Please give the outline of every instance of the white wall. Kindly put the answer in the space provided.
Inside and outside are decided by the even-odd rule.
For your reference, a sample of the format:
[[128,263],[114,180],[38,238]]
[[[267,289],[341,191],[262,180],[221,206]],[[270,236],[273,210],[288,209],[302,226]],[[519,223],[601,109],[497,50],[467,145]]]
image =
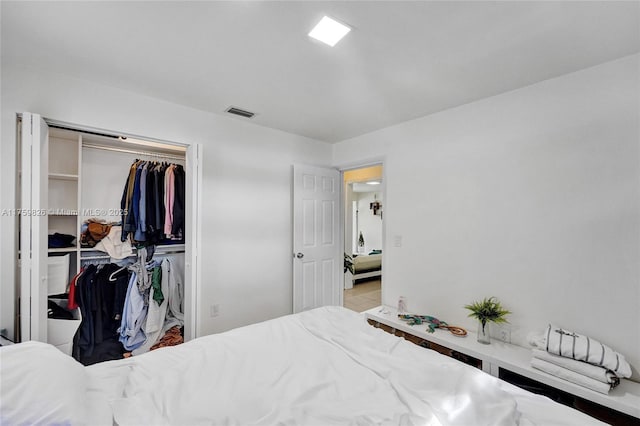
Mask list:
[[[200,303],[201,334],[206,334],[286,314],[292,312],[292,271],[291,164],[296,163],[328,165],[331,159],[331,147],[327,144],[279,131],[257,126],[238,119],[224,117],[66,76],[16,67],[3,63],[1,78],[2,93],[1,116],[1,209],[15,209],[15,113],[24,111],[35,112],[52,119],[126,133],[189,144],[200,143],[204,145],[202,247],[202,297]],[[1,328],[11,328],[13,321],[12,315],[15,255],[12,248],[15,237],[13,218],[3,216],[0,229],[1,259]],[[220,304],[220,317],[209,317],[211,304]]]
[[365,243],[365,249],[364,253],[368,254],[371,250],[382,249],[382,220],[380,215],[374,215],[372,210],[369,208],[370,204],[376,200],[382,203],[381,193],[373,192],[362,192],[354,194],[358,203],[358,225],[359,229],[357,235],[362,232]]
[[[451,323],[475,329],[462,305],[486,296],[497,296],[511,312],[512,340],[520,344],[530,330],[542,330],[549,321],[591,336],[625,354],[634,367],[636,380],[640,366],[640,55],[634,55],[341,142],[334,147],[334,165],[353,164],[363,155],[384,157],[386,191],[384,219],[386,229],[384,303],[394,306],[400,295],[405,296],[410,311],[434,315]],[[393,247],[394,236],[402,236],[403,247]]]

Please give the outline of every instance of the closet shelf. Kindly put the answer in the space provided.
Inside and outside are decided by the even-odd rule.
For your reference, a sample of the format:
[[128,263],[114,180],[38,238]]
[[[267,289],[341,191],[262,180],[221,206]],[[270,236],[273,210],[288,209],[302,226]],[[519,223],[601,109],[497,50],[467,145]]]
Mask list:
[[[173,249],[178,250],[184,250],[184,243],[182,244],[160,244],[156,246],[156,251],[158,250],[162,251],[163,250]],[[101,250],[97,250],[93,247],[83,247],[79,250],[82,251],[99,251]],[[137,251],[135,247],[133,247],[133,251]]]
[[77,249],[77,247],[66,247],[64,248],[48,248],[48,253],[60,253],[75,252]]
[[54,173],[49,173],[48,177],[50,178],[48,179],[60,180],[78,181],[78,175],[76,174],[55,173]]

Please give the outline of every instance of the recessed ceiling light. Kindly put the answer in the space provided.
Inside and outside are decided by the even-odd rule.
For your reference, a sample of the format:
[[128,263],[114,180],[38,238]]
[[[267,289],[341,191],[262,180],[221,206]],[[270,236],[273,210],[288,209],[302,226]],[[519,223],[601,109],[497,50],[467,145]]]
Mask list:
[[308,35],[311,37],[316,39],[333,47],[339,41],[352,29],[326,16],[324,16]]
[[369,185],[378,185],[381,183],[378,181],[368,181],[370,182],[365,182]]

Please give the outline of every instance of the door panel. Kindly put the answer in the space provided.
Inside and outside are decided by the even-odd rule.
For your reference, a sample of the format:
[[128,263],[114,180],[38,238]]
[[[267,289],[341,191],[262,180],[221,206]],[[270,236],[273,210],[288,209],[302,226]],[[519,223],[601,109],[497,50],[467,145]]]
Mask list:
[[21,299],[20,306],[21,341],[34,340],[47,342],[47,278],[48,186],[48,126],[38,114],[22,113],[21,146],[21,183],[20,254]]
[[185,220],[185,282],[184,309],[185,315],[184,334],[185,342],[200,336],[201,327],[199,317],[198,302],[202,300],[201,295],[201,270],[200,266],[201,252],[201,202],[202,180],[202,145],[194,144],[187,147],[186,158],[186,164],[189,177],[186,181],[186,208],[187,214]]
[[337,207],[335,202],[331,201],[322,201],[322,224],[321,228],[322,232],[322,244],[326,246],[329,245],[333,245],[335,242],[336,229],[334,220],[335,216],[334,212],[336,211]]
[[334,169],[295,165],[294,170],[294,243],[294,264],[293,268],[294,282],[294,313],[326,305],[339,305],[341,301],[339,278],[341,271],[339,263],[342,254],[339,244],[339,191],[340,173]]
[[315,217],[316,209],[316,200],[302,200],[303,210],[303,246],[306,248],[313,247],[316,245],[315,241],[316,231],[315,227],[316,221]]

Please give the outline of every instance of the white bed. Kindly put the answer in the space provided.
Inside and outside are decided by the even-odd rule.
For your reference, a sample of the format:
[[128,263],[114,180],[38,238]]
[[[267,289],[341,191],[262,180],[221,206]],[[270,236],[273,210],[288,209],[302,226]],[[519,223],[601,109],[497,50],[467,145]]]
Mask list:
[[465,364],[418,346],[368,325],[362,315],[337,307],[325,307],[197,339],[176,347],[159,349],[137,357],[84,367],[49,345],[32,342],[0,348],[1,386],[1,424],[38,423],[147,425],[177,424],[242,425],[370,425],[503,425],[524,424],[585,425],[601,423],[577,411],[517,388]]
[[382,254],[377,253],[375,254],[350,256],[345,254],[345,262],[352,275],[351,279],[352,283],[347,283],[348,287],[346,288],[352,288],[356,281],[355,280],[382,276]]

